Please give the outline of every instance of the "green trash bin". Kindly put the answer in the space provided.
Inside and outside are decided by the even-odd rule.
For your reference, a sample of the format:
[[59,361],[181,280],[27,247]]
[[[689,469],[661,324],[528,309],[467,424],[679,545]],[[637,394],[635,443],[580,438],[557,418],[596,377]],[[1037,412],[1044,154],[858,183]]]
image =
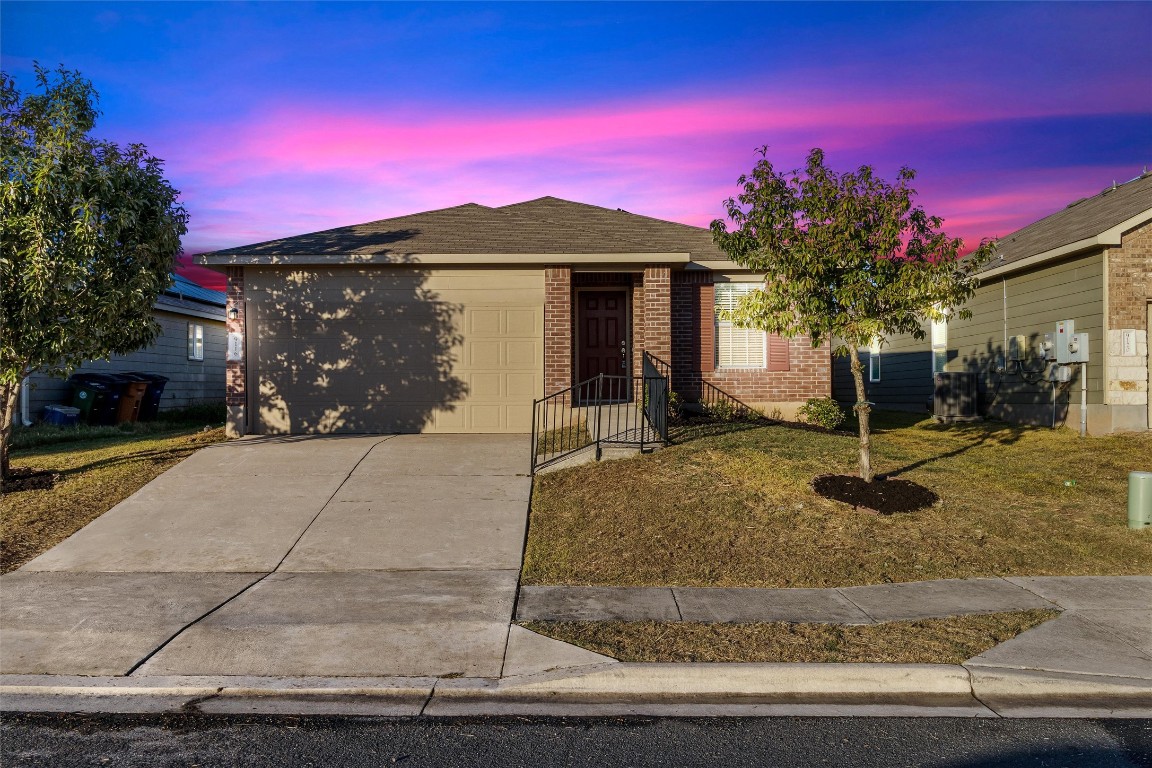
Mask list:
[[88,424],[99,423],[100,415],[105,409],[108,392],[107,386],[101,383],[78,377],[72,377],[69,381],[73,393],[71,405],[79,410],[78,418],[79,423]]

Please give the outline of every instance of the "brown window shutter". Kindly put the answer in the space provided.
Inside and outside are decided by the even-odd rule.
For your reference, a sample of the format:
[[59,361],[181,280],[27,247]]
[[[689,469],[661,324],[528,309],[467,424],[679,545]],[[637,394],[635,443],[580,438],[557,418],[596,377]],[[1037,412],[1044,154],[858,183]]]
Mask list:
[[790,369],[789,362],[789,340],[778,335],[774,334],[769,334],[767,338],[768,346],[768,352],[767,369],[770,371],[787,371]]
[[697,332],[699,340],[699,364],[701,372],[710,372],[715,370],[715,328],[716,322],[714,286],[710,283],[697,286],[699,299],[698,327]]

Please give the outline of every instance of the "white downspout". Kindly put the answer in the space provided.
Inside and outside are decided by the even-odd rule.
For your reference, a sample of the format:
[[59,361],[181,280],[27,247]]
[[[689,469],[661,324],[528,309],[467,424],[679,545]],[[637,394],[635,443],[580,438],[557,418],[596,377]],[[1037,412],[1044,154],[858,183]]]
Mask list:
[[22,426],[27,427],[31,426],[33,422],[30,417],[29,410],[29,381],[26,376],[21,382],[20,389],[20,417]]

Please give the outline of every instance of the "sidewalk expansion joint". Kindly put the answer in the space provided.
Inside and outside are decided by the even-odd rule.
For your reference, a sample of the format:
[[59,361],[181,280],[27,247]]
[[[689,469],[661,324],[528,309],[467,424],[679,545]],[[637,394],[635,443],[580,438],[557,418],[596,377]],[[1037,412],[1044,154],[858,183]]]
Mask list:
[[872,624],[877,624],[884,623],[877,620],[876,618],[844,592],[843,588],[835,587],[833,591],[859,610],[863,615],[867,617]]
[[669,590],[671,594],[673,601],[675,607],[677,612],[678,621],[684,622],[683,612],[679,603],[678,598],[676,592],[676,588],[670,587]]

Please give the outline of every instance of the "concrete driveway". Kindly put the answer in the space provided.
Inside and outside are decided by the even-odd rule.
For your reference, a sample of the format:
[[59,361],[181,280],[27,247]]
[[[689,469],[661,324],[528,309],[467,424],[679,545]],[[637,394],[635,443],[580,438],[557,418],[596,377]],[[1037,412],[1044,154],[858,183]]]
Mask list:
[[[55,548],[0,580],[0,672],[7,674],[500,677],[504,669],[531,488],[525,436],[401,435],[379,436],[255,438],[207,447],[178,465]],[[513,641],[535,643],[520,628],[513,628]]]

